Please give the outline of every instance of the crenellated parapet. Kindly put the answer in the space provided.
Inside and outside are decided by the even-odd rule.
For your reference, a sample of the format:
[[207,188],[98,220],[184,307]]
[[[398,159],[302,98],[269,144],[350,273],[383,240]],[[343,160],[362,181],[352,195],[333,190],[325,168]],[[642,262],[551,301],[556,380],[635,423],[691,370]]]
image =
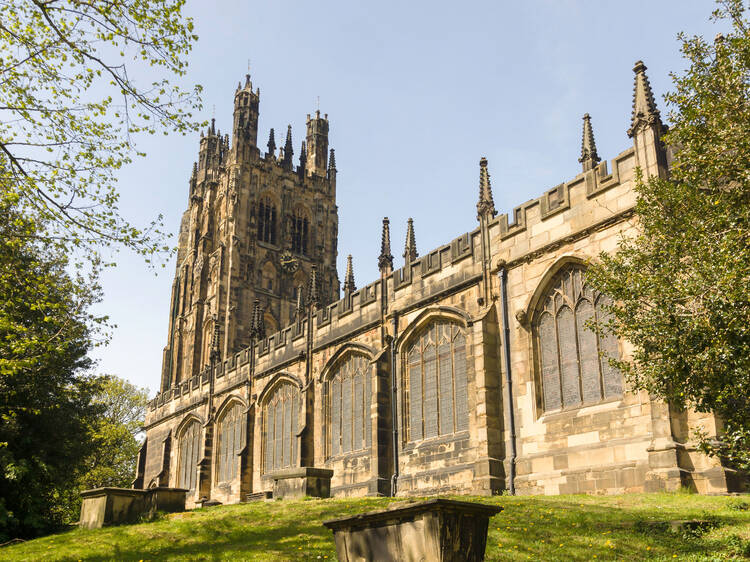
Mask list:
[[[312,349],[318,350],[347,340],[383,323],[383,291],[385,287],[385,315],[396,311],[403,312],[422,307],[472,285],[478,285],[482,278],[482,257],[481,228],[476,228],[386,274],[384,278],[347,293],[340,299],[324,306],[316,308],[312,316]],[[609,164],[605,161],[514,209],[512,222],[507,214],[496,215],[488,224],[492,246],[489,254],[494,264],[500,256],[518,260],[529,259],[545,245],[562,243],[575,235],[574,229],[567,229],[556,235],[553,231],[567,222],[555,218],[565,213],[585,217],[587,230],[597,225],[597,216],[603,221],[627,218],[635,202],[631,187],[635,164],[635,150],[630,148],[613,158]],[[307,351],[308,321],[304,318],[259,340],[253,345],[219,363],[214,374],[218,392],[234,384],[240,384],[249,377],[259,377],[301,361]],[[179,387],[160,394],[149,403],[150,419],[159,417],[157,411],[172,410],[164,407],[176,399],[181,404],[194,403],[208,383],[211,369],[204,369],[200,375],[182,383]],[[251,374],[248,369],[251,352],[255,357],[255,372]],[[545,244],[528,244],[535,239],[543,240]],[[388,239],[386,254],[391,249]]]

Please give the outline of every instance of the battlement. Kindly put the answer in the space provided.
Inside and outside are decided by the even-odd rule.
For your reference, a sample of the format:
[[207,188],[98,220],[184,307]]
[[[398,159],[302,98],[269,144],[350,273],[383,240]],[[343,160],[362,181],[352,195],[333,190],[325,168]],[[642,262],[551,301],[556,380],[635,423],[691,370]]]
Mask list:
[[[558,185],[544,193],[539,197],[530,200],[514,208],[511,220],[507,214],[500,215],[495,218],[500,238],[504,240],[515,236],[529,228],[532,224],[544,221],[564,211],[571,209],[571,190],[575,187],[584,186],[586,199],[593,199],[613,187],[620,185],[624,179],[630,179],[632,171],[635,165],[635,153],[634,148],[628,148],[612,160],[612,173],[609,173],[607,162],[603,161],[590,171],[581,173],[574,178]],[[528,210],[538,206],[539,210],[538,215],[531,216]],[[585,203],[580,200],[575,203]]]

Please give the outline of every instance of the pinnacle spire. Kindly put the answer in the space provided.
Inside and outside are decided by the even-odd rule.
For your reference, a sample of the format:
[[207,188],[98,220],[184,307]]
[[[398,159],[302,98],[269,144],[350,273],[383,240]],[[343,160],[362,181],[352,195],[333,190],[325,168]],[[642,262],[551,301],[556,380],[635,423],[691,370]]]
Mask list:
[[220,328],[218,318],[214,313],[213,317],[213,321],[214,327],[211,344],[211,359],[219,360],[220,356],[219,342],[220,332]]
[[293,158],[292,135],[292,129],[291,125],[288,125],[286,138],[283,155],[284,154],[282,163],[283,167],[288,170],[291,170],[293,165],[292,158]]
[[587,112],[583,117],[583,128],[582,139],[581,156],[578,163],[582,163],[584,172],[593,169],[601,160],[598,155],[595,143],[590,116]]
[[496,211],[494,206],[494,202],[491,189],[490,176],[487,167],[487,158],[483,157],[480,160],[479,200],[477,206],[478,218],[484,215],[490,215],[490,218],[496,216]]
[[309,279],[308,296],[308,304],[314,307],[318,304],[319,300],[318,292],[317,271],[317,267],[313,264],[311,271]]
[[656,126],[660,132],[663,127],[660,117],[660,113],[656,106],[652,90],[647,76],[645,72],[647,68],[642,61],[637,61],[633,69],[635,73],[635,79],[632,116],[631,125],[627,132],[629,137],[633,137],[637,130],[641,126]]
[[214,135],[216,131],[215,128],[215,118],[213,118],[211,120],[211,124],[210,129],[209,131],[210,135]]
[[393,266],[393,257],[391,251],[389,220],[387,216],[383,220],[381,239],[381,251],[378,261],[379,270],[392,270]]
[[355,279],[354,281],[353,265],[352,256],[350,253],[347,257],[347,262],[345,278],[343,287],[344,291],[347,295],[356,290]]
[[304,289],[302,285],[297,288],[297,298],[295,310],[295,315],[297,320],[300,321],[302,320],[305,314]]
[[413,218],[408,219],[405,249],[403,256],[405,260],[405,264],[408,265],[418,257],[413,224]]
[[298,171],[301,177],[303,177],[305,173],[306,166],[307,160],[307,153],[306,144],[304,139],[301,144],[300,154],[299,161],[300,162],[299,166]]
[[331,171],[331,170],[336,171],[335,152],[336,151],[332,148],[331,147],[330,152],[328,170]]
[[267,154],[272,156],[275,155],[276,143],[275,144],[274,130],[275,129],[271,128],[269,134],[269,139],[267,145],[268,149],[268,153]]
[[335,159],[335,151],[331,147],[330,152],[327,173],[327,178],[330,180],[335,180],[336,174],[337,173]]
[[264,339],[265,337],[265,331],[264,318],[259,299],[255,299],[251,318],[250,337],[255,340]]

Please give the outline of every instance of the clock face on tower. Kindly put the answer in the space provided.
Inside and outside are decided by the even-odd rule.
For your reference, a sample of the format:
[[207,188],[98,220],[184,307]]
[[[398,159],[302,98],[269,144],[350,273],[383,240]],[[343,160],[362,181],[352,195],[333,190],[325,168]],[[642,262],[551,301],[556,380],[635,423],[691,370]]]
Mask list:
[[279,261],[282,268],[285,272],[290,273],[294,273],[299,267],[299,260],[293,256],[293,254],[288,250],[284,250],[279,257]]

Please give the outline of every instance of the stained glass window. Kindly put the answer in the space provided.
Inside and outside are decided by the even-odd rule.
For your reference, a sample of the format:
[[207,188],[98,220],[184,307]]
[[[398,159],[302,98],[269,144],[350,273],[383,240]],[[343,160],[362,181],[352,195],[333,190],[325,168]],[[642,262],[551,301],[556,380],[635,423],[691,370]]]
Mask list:
[[235,404],[224,411],[217,425],[218,452],[217,457],[217,476],[218,482],[230,482],[238,475],[238,455],[244,447],[246,418],[241,405]]
[[196,420],[188,424],[181,432],[178,441],[179,460],[178,477],[178,487],[190,490],[191,491],[195,490],[197,477],[197,465],[200,459],[201,432],[201,424]]
[[597,328],[608,321],[607,305],[611,302],[606,295],[600,294],[586,283],[584,267],[576,264],[567,265],[553,277],[535,312],[532,324],[539,367],[543,406],[545,411],[574,407],[587,403],[593,403],[622,394],[622,377],[620,372],[609,364],[609,358],[619,358],[618,344],[615,336],[601,331]]
[[265,402],[262,413],[263,419],[263,449],[264,469],[266,473],[285,468],[296,467],[298,457],[297,430],[300,405],[300,393],[296,386],[288,382],[282,382]]
[[431,323],[416,334],[407,347],[403,385],[404,398],[403,403],[404,413],[403,420],[405,441],[412,442],[427,438],[451,434],[468,429],[468,402],[466,356],[466,345],[464,333],[458,324],[445,320],[438,320]]
[[364,355],[351,353],[338,363],[326,384],[326,419],[328,456],[331,457],[365,449],[371,445],[371,385],[369,361]]

